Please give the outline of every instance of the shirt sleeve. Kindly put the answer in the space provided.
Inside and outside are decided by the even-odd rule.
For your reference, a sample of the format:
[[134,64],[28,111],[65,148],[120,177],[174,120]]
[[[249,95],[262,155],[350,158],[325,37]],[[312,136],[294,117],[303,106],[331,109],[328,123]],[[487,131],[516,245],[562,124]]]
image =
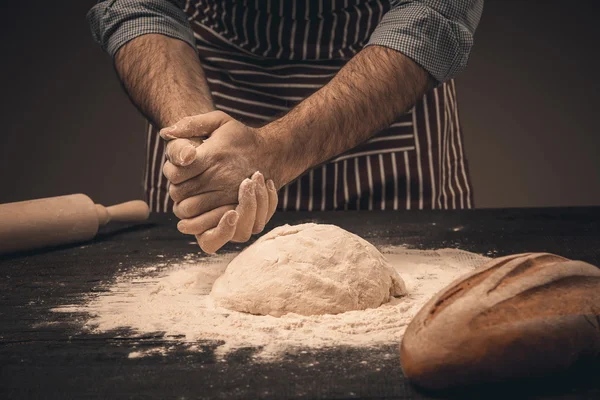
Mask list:
[[483,7],[483,0],[397,0],[391,2],[392,7],[383,17],[371,36],[367,45],[379,45],[398,51],[409,57],[424,68],[440,83],[452,78],[466,66],[473,43],[473,36],[480,19]]
[[107,52],[113,57],[120,47],[136,37],[146,34],[161,34],[184,41],[194,48],[194,37],[185,13],[183,9],[186,0],[101,0],[88,12],[87,17],[94,39]]

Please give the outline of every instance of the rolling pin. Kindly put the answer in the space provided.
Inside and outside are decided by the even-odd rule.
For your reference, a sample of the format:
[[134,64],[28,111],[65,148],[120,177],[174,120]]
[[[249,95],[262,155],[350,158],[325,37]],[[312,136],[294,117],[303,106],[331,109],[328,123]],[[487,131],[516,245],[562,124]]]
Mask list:
[[83,242],[92,239],[97,233],[99,227],[111,221],[133,222],[147,220],[150,210],[145,202],[138,200],[126,202],[109,207],[96,204],[87,196],[82,193],[62,196],[3,204],[0,204],[0,254],[71,243]]

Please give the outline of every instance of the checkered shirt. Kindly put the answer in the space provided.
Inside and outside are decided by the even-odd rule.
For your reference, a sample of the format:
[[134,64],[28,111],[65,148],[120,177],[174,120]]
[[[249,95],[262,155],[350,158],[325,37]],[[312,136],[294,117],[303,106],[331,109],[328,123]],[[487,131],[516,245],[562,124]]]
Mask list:
[[[426,70],[440,83],[452,78],[466,66],[473,43],[473,37],[483,9],[483,0],[392,0],[390,9],[384,16],[373,32],[367,45],[377,45],[387,47],[400,52],[411,58]],[[113,57],[120,47],[136,37],[151,33],[161,34],[185,41],[194,47],[194,37],[186,15],[183,11],[185,0],[101,0],[88,12],[88,18],[94,39]]]

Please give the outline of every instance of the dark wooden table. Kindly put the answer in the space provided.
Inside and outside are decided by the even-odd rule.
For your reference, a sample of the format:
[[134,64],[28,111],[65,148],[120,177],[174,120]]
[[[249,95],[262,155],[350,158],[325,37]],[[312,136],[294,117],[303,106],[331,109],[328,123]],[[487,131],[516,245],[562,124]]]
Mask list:
[[[214,357],[215,343],[203,343],[204,352],[175,351],[166,356],[161,355],[129,359],[128,355],[135,344],[137,350],[159,346],[164,340],[159,336],[131,337],[125,332],[98,334],[81,333],[81,321],[74,321],[72,315],[50,312],[51,308],[80,301],[82,294],[100,290],[102,283],[116,276],[121,261],[124,266],[155,262],[159,254],[176,259],[198,249],[175,230],[176,221],[171,217],[154,215],[147,224],[132,227],[114,226],[103,231],[95,240],[86,244],[0,257],[0,398],[190,398],[337,398],[426,398],[432,396],[412,387],[403,376],[394,345],[371,350],[344,348],[325,351],[310,350],[305,354],[290,355],[275,363],[257,364],[252,361],[253,349],[242,349],[229,355],[223,363]],[[535,251],[550,252],[600,265],[600,208],[486,210],[451,212],[360,212],[278,213],[266,230],[283,223],[319,222],[336,224],[362,236],[376,244],[405,244],[418,248],[452,247],[493,256]],[[600,398],[600,363],[596,362],[553,377],[474,388],[445,395],[482,398]],[[235,251],[240,246],[230,245],[224,251]],[[366,365],[359,361],[369,359]]]

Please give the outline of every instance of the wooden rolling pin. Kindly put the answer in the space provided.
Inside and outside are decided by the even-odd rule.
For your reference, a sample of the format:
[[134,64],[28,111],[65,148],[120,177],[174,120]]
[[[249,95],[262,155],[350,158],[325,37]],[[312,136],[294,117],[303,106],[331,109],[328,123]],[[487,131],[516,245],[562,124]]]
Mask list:
[[145,202],[138,200],[128,202],[108,207],[96,204],[87,196],[83,194],[69,195],[3,204],[0,205],[0,254],[40,248],[50,246],[87,241],[95,236],[100,226],[112,221],[133,222],[147,220],[150,210]]

